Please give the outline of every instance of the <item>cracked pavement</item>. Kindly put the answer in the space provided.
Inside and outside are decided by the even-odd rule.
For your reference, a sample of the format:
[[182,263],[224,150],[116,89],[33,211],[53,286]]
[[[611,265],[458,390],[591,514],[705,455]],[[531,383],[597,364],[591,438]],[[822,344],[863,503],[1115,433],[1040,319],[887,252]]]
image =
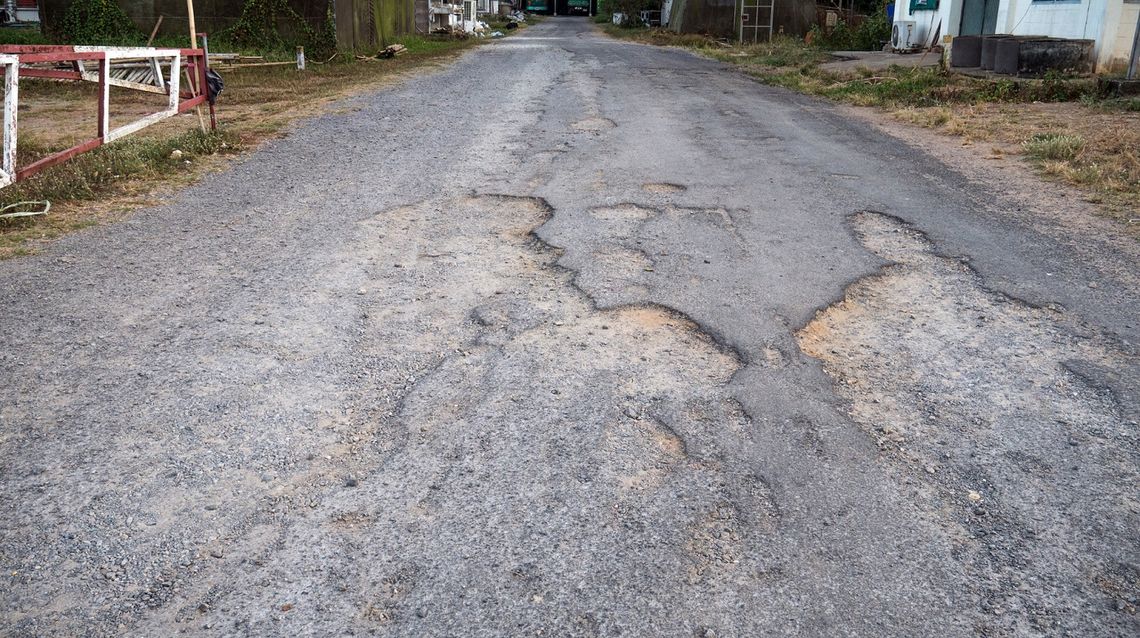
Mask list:
[[827,104],[766,86],[689,53],[608,40],[583,19],[553,19],[471,52],[446,69],[349,100],[357,108],[317,117],[159,207],[59,240],[37,255],[0,263],[0,375],[0,624],[5,635],[788,636],[1123,636],[1140,632],[1138,425],[1140,249],[1106,239],[1102,221],[1063,228],[958,175],[928,155],[840,116]]

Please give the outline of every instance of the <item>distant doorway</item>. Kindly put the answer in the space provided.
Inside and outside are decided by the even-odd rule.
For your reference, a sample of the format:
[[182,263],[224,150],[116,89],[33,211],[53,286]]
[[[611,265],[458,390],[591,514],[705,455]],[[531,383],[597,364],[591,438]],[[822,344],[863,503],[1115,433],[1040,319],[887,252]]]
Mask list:
[[999,0],[964,0],[959,35],[987,35],[996,33],[996,28]]

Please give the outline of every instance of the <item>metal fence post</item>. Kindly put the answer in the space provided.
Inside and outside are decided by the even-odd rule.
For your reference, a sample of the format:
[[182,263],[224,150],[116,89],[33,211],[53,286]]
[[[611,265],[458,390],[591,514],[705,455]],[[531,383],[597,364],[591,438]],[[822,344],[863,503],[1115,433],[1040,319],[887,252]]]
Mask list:
[[4,175],[0,185],[6,185],[11,183],[15,180],[17,163],[16,157],[17,143],[17,136],[19,63],[18,58],[13,58],[10,62],[5,59],[5,79],[3,147],[2,168]]
[[1135,79],[1140,66],[1140,14],[1137,15],[1137,25],[1134,33],[1134,37],[1127,77],[1128,81]]
[[109,70],[110,72],[110,61],[105,54],[99,59],[99,94],[100,98],[98,118],[98,136],[102,139],[104,143],[108,142],[110,119],[109,107],[110,93]]

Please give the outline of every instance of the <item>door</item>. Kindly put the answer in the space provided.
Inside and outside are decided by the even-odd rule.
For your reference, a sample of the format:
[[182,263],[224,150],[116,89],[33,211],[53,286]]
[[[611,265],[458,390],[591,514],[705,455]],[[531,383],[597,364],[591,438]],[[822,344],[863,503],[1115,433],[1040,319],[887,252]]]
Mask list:
[[999,0],[964,0],[959,35],[987,35],[995,33]]

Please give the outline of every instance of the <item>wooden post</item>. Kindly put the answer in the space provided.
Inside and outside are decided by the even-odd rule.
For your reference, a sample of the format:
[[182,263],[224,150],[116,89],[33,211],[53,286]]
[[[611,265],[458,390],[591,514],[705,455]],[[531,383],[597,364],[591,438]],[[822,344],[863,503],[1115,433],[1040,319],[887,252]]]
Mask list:
[[163,21],[164,16],[160,15],[147,41],[146,46],[150,48],[160,28]]
[[198,47],[196,46],[197,36],[193,0],[187,0],[187,10],[189,27],[190,41],[190,48],[195,49]]
[[[197,36],[193,0],[187,0],[187,12],[189,25],[190,45],[190,49],[197,49]],[[195,108],[202,133],[207,132],[207,125],[200,105]],[[192,80],[189,84],[193,93],[200,93],[206,88],[203,86],[197,86],[201,83]],[[202,63],[205,64],[205,59]]]

